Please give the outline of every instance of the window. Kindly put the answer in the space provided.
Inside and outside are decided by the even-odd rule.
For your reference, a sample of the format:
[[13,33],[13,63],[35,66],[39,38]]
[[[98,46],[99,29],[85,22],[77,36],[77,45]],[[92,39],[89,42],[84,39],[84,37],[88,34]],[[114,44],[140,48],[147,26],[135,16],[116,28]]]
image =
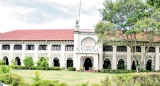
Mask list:
[[34,45],[26,45],[26,50],[34,50]]
[[[140,46],[136,46],[136,52],[141,52],[141,47]],[[133,51],[135,51],[135,47],[133,47]]]
[[117,49],[117,51],[121,51],[122,52],[127,51],[127,47],[125,46],[118,46]]
[[61,45],[52,45],[51,50],[61,50]]
[[[148,51],[149,52],[155,52],[155,48],[154,47],[150,47]],[[144,48],[147,49],[147,48],[148,47]]]
[[22,50],[22,45],[15,45],[14,48],[14,50]]
[[38,50],[47,50],[47,45],[39,45]]
[[103,46],[103,51],[113,51],[113,50],[112,46]]
[[65,48],[66,51],[73,51],[74,50],[74,46],[72,45],[66,45]]
[[2,45],[2,50],[10,50],[10,45]]

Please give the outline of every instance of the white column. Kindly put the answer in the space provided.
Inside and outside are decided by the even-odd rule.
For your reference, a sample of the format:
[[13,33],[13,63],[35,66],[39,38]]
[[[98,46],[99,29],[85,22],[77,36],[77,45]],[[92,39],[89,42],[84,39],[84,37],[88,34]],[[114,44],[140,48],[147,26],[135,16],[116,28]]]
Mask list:
[[38,59],[38,48],[39,44],[35,44],[34,46],[35,46],[34,58],[34,62],[36,66],[37,64],[36,63]]
[[128,45],[127,48],[127,70],[131,70],[131,49]]
[[27,44],[22,44],[22,56],[21,61],[21,65],[24,65],[23,61],[25,58],[26,45]]
[[47,46],[47,56],[49,59],[49,65],[52,66],[51,55],[51,46],[53,45],[49,44]]
[[113,55],[112,60],[112,65],[111,63],[112,69],[117,69],[117,55],[116,54],[117,50],[117,46],[112,46],[113,48],[113,53],[112,57]]
[[0,44],[0,59],[3,59],[2,54],[1,56],[2,52],[1,54],[2,48],[2,44]]
[[156,49],[155,54],[156,54],[155,57],[155,63],[154,66],[155,64],[155,69],[156,71],[159,70],[159,46],[156,46],[155,49]]
[[97,72],[98,68],[98,55],[97,55],[93,57],[94,59],[94,66],[96,69]]
[[99,60],[98,65],[99,65],[98,70],[102,70],[103,66],[103,44],[101,44],[103,43],[99,44],[99,50],[98,48],[99,52],[99,59],[98,62]]
[[10,44],[10,57],[7,59],[9,59],[9,63],[11,66],[11,60],[13,59],[15,62],[15,57],[13,57],[14,44]]
[[83,67],[83,65],[82,67],[80,61],[81,63],[81,57],[77,56],[77,60],[76,58],[77,61],[76,66],[76,70],[80,70],[80,67],[84,68]]
[[60,67],[66,67],[65,64],[65,59],[66,61],[65,54],[65,45],[61,45],[61,52],[60,63]]
[[80,48],[79,41],[80,40],[79,37],[79,31],[74,31],[74,53],[73,66],[76,67],[76,70],[79,70],[80,65],[77,64],[80,62],[77,62],[81,60],[77,60],[81,57],[78,57],[77,53],[76,55],[77,51],[77,48]]
[[[146,68],[146,64],[144,54],[145,50],[145,46],[141,46],[141,55],[140,62],[145,61],[144,62],[144,63],[143,67]],[[144,59],[141,58],[144,57]],[[140,63],[140,64],[141,64],[142,63]]]

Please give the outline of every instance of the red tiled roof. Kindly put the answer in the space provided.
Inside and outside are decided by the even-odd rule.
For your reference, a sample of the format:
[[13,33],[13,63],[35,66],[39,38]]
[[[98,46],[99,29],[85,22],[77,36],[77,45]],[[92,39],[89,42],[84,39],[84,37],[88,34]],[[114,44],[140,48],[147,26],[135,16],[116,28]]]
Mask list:
[[1,33],[0,36],[0,40],[74,40],[74,29],[42,29],[38,30],[17,30],[4,33]]

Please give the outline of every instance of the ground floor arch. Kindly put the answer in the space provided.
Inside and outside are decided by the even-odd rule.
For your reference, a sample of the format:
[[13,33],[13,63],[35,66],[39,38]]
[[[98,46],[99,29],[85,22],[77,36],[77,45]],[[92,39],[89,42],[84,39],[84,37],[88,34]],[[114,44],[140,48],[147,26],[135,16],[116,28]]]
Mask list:
[[53,59],[53,66],[56,67],[60,67],[59,59],[56,57]]
[[152,68],[152,61],[153,60],[149,59],[146,64],[146,70],[150,70],[151,72]]
[[120,59],[118,62],[117,69],[125,69],[125,63],[124,59]]
[[15,59],[16,65],[21,65],[21,61],[19,57],[16,57]]
[[110,59],[106,58],[103,63],[103,68],[108,69],[112,68],[111,67],[111,63]]
[[[136,67],[134,59],[132,62],[132,70],[136,70]],[[136,60],[137,61],[137,65],[140,63],[138,62],[140,61]]]
[[67,69],[69,67],[73,67],[73,62],[72,58],[68,58],[67,61]]
[[4,63],[4,65],[9,65],[9,62],[8,57],[5,56],[3,59]]
[[83,65],[85,70],[91,70],[92,69],[92,65],[93,63],[91,58],[87,57],[88,58],[84,58],[84,65]]

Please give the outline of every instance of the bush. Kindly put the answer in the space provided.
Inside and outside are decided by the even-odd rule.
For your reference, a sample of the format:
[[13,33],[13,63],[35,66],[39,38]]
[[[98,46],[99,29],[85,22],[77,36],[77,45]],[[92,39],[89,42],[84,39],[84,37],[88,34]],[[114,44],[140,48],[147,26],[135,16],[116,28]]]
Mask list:
[[14,69],[18,69],[21,70],[21,69],[25,70],[30,69],[26,66],[20,66],[16,65],[14,66],[10,66]]
[[44,70],[44,67],[34,66],[33,67],[32,65],[31,70]]
[[43,76],[42,78],[37,70],[34,74],[35,74],[35,77],[31,78],[32,79],[34,80],[32,81],[37,81],[42,80]]
[[112,82],[113,84],[114,82],[115,86],[138,86],[136,85],[141,86],[160,86],[160,74],[153,74],[146,73],[142,74],[135,74],[137,75],[125,74],[117,75],[112,77]]
[[46,80],[40,80],[35,82],[34,82],[30,85],[33,86],[69,86],[67,84],[63,82],[64,83],[59,83],[59,81],[55,80],[56,81]]
[[[106,76],[104,80],[103,78],[100,82],[102,83],[102,86],[111,86],[111,82],[108,76]],[[95,86],[96,86],[96,85],[95,84]],[[98,86],[98,85],[97,84],[97,86]]]
[[27,55],[23,61],[24,65],[30,69],[34,64],[34,62],[32,58],[33,57],[28,56]]
[[0,72],[3,73],[9,73],[10,72],[10,68],[7,66],[4,65],[0,67]]
[[49,67],[48,70],[62,70],[62,68],[60,67]]
[[123,70],[119,69],[115,70],[109,69],[104,69],[100,72],[107,73],[133,73],[137,71],[135,70]]
[[18,74],[10,73],[4,73],[6,74],[1,74],[0,77],[0,82],[7,84],[11,84],[13,86],[19,86],[20,82],[24,82],[24,79],[20,76]]
[[4,65],[4,60],[0,60],[0,65]]
[[75,71],[77,69],[74,67],[68,67],[68,71]]
[[42,67],[46,70],[49,68],[49,63],[48,62],[49,58],[47,57],[39,57],[38,61],[37,62],[37,66]]

